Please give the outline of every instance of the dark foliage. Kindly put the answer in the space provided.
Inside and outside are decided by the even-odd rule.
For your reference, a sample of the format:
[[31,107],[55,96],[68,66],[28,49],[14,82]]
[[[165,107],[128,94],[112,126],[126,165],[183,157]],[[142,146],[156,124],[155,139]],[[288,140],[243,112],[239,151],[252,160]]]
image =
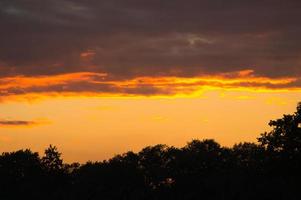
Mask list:
[[164,145],[158,145],[144,148],[138,153],[128,152],[122,155],[118,155],[109,160],[100,162],[91,162],[81,165],[77,163],[69,164],[64,164],[56,147],[52,146],[45,150],[45,154],[42,158],[36,153],[26,150],[8,153],[3,153],[0,157],[0,199],[21,199],[92,200],[100,199],[109,200],[160,200],[173,199],[178,200],[211,199],[251,200],[255,199],[292,200],[301,199],[300,188],[301,168],[301,104],[299,104],[296,112],[292,115],[285,115],[280,119],[271,121],[269,125],[273,128],[271,132],[262,134],[258,139],[258,144],[252,143],[239,143],[230,148],[222,147],[213,140],[193,140],[181,149]]

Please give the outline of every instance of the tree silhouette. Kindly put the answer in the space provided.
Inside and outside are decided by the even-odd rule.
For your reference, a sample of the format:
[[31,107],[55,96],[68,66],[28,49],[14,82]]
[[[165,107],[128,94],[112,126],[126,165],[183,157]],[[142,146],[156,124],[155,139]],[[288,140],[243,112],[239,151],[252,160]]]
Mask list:
[[0,199],[16,199],[20,197],[27,196],[31,198],[38,197],[41,192],[42,188],[40,186],[36,186],[35,183],[43,180],[43,171],[41,166],[40,159],[38,153],[34,153],[27,149],[28,150],[20,150],[15,152],[9,153],[3,153],[0,157],[0,186],[1,190],[0,195]]
[[284,115],[283,118],[275,120],[271,120],[269,124],[273,129],[271,132],[266,132],[262,134],[261,133],[261,137],[259,137],[258,141],[269,150],[273,151],[274,152],[284,152],[290,154],[290,156],[292,156],[297,153],[298,154],[300,153],[301,147],[301,125],[300,127],[301,121],[301,103],[299,103],[297,107],[297,111],[292,115]]
[[46,170],[47,169],[49,171],[57,172],[61,170],[62,170],[63,166],[63,160],[61,158],[61,154],[62,153],[58,152],[57,147],[51,145],[45,150],[45,154],[42,159],[42,163]]

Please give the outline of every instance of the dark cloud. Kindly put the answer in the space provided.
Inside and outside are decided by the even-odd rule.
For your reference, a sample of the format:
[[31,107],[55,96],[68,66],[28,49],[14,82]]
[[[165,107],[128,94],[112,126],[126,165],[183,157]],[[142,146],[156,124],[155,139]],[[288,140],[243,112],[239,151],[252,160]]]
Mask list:
[[0,120],[0,127],[3,126],[29,126],[34,125],[37,123],[33,121],[29,121],[15,120]]
[[106,83],[95,83],[82,81],[74,83],[70,82],[66,82],[65,84],[51,84],[50,82],[48,86],[42,86],[36,85],[38,86],[24,87],[16,87],[8,88],[4,91],[0,92],[0,100],[6,97],[14,95],[39,94],[55,93],[60,94],[66,94],[71,93],[76,94],[80,93],[87,94],[91,93],[93,94],[121,95],[127,96],[132,95],[139,95],[143,96],[158,95],[168,95],[175,94],[176,92],[173,87],[168,87],[168,85],[164,88],[151,84],[140,84],[128,86],[127,85],[119,86],[114,84]]
[[[77,0],[42,1],[36,0],[1,0],[0,5],[0,76],[27,75],[47,75],[85,71],[109,73],[111,78],[124,79],[142,76],[197,76],[201,74],[210,74],[230,72],[246,69],[253,69],[256,75],[272,77],[301,76],[301,42],[300,38],[301,0],[255,0],[251,1],[241,0],[192,0],[188,1],[176,0],[171,1],[165,0],[91,0],[87,1]],[[89,51],[95,53],[88,59],[84,59],[81,54]]]

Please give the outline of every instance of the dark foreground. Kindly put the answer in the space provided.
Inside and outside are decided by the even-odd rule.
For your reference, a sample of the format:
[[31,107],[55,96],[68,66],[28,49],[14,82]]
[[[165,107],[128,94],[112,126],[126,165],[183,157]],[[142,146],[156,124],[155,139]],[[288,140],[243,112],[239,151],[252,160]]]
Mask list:
[[0,156],[0,199],[6,200],[13,199],[33,199],[46,200],[50,199],[91,200],[101,199],[106,200],[156,200],[179,199],[183,200],[196,199],[221,200],[225,199],[236,200],[253,200],[257,199],[276,200],[280,199],[287,200],[294,200],[301,199],[301,104],[293,115],[285,115],[280,119],[269,122],[273,129],[270,133],[264,133],[258,139],[258,144],[250,143],[243,143],[235,145],[231,148],[222,147],[213,140],[194,140],[190,142],[183,148],[177,148],[160,145],[145,148],[138,153],[129,152],[115,157],[107,161],[82,164],[64,164],[57,149],[51,146],[47,149],[43,158],[29,150],[21,150],[16,152],[4,153]]

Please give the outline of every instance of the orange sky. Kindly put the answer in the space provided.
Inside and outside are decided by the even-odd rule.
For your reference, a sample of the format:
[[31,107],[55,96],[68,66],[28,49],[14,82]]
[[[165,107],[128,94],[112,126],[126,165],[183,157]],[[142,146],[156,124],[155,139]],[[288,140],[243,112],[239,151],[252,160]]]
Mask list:
[[[0,106],[1,113],[0,118],[2,122],[0,126],[0,151],[9,151],[26,148],[41,152],[50,144],[57,145],[63,153],[63,157],[67,162],[76,161],[84,162],[88,160],[100,160],[108,158],[116,154],[131,150],[137,151],[147,145],[162,143],[178,146],[183,146],[188,140],[195,139],[214,138],[223,145],[229,146],[242,141],[256,141],[256,137],[265,130],[269,130],[267,124],[269,120],[281,117],[285,113],[293,113],[296,105],[301,98],[301,94],[299,90],[286,89],[276,90],[252,87],[235,87],[209,86],[191,90],[181,93],[178,84],[189,83],[193,84],[205,78],[186,79],[160,78],[162,79],[146,80],[153,82],[161,87],[168,88],[172,83],[172,89],[178,91],[173,95],[150,95],[146,96],[136,95],[126,96],[113,94],[109,96],[93,93],[72,94],[57,93],[53,94],[41,93],[33,93],[3,97]],[[44,78],[33,80],[25,78],[20,78],[0,87],[10,87],[14,84],[20,84],[25,88],[33,84],[45,85]],[[253,78],[255,82],[273,82],[278,85],[291,80],[273,80],[262,78]],[[70,81],[62,76],[48,79],[48,86],[54,81]],[[207,82],[220,82],[225,85],[227,80],[217,80],[206,78]],[[136,84],[142,81],[132,81],[117,84]],[[236,79],[227,81],[232,83],[240,80]],[[16,122],[13,125],[7,122]]]

